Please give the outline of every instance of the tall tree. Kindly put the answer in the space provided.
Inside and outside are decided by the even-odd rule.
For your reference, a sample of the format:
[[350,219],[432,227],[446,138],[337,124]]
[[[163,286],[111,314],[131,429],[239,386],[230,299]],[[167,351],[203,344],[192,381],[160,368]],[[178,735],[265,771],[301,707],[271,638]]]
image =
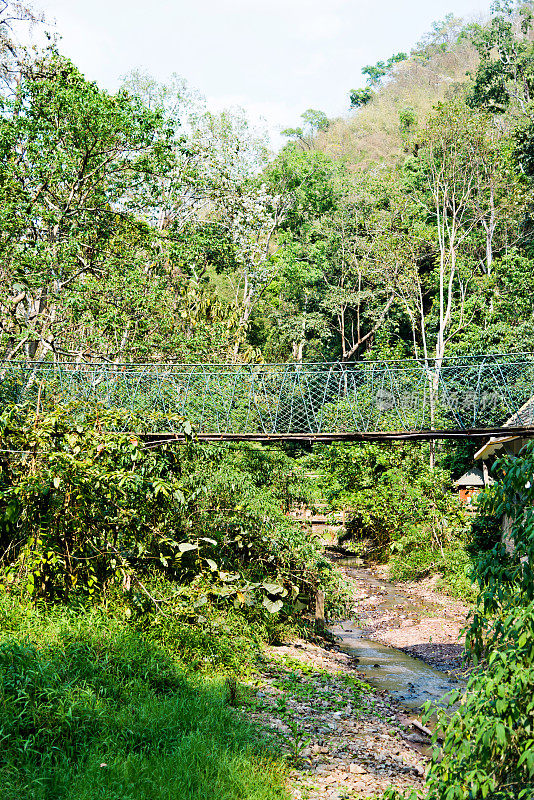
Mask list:
[[495,167],[496,156],[495,135],[491,121],[482,115],[471,111],[460,99],[443,106],[430,121],[424,134],[422,155],[427,172],[426,195],[428,199],[428,211],[437,246],[436,272],[437,294],[433,310],[435,330],[434,342],[430,343],[426,323],[422,327],[423,347],[426,360],[432,351],[437,377],[449,343],[469,323],[469,296],[476,288],[473,271],[473,260],[467,255],[473,232],[482,225],[487,235],[487,252],[485,269],[489,274],[492,264],[492,239],[496,225],[495,184],[497,179]]
[[117,219],[136,207],[138,191],[153,171],[155,161],[166,154],[167,136],[158,113],[150,111],[121,92],[113,97],[85,80],[72,64],[57,54],[28,66],[13,98],[4,101],[4,113],[0,120],[0,192],[2,199],[0,214],[0,251],[1,257],[0,320],[5,356],[13,357],[25,348],[27,354],[39,358],[54,347],[56,332],[61,323],[59,300],[64,291],[88,274],[101,274],[107,245],[113,235]]

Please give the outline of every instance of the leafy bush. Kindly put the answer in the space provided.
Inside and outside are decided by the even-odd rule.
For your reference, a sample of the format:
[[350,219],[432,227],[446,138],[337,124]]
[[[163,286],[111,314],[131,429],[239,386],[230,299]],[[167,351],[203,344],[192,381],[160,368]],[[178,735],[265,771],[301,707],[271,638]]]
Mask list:
[[[299,598],[311,596],[317,588],[326,588],[333,604],[342,602],[337,575],[322,557],[322,548],[285,514],[292,503],[303,500],[302,483],[296,461],[280,451],[272,452],[257,445],[224,446],[199,444],[146,446],[142,436],[115,432],[125,425],[124,413],[97,406],[82,413],[78,407],[55,405],[39,412],[15,406],[6,407],[0,417],[0,440],[4,449],[18,454],[0,462],[0,542],[8,581],[22,586],[36,599],[67,601],[106,595],[118,584],[128,596],[133,614],[151,611],[188,618],[206,618],[207,606],[234,605],[253,612],[259,607],[263,615],[280,611],[290,614],[302,607]],[[135,420],[136,429],[142,430],[146,420]]]
[[348,532],[353,539],[366,541],[369,555],[377,559],[386,557],[390,554],[403,554],[402,559],[415,548],[427,551],[418,555],[420,566],[415,562],[411,577],[426,573],[440,558],[443,550],[454,542],[464,525],[462,511],[457,500],[449,490],[451,479],[448,471],[429,468],[428,450],[411,445],[389,448],[378,445],[365,444],[350,446],[336,445],[318,450],[316,462],[324,476],[322,488],[331,507],[348,509]]
[[494,514],[485,513],[477,513],[474,517],[471,524],[470,541],[470,550],[476,555],[485,552],[493,550],[500,541],[502,537],[502,520]]

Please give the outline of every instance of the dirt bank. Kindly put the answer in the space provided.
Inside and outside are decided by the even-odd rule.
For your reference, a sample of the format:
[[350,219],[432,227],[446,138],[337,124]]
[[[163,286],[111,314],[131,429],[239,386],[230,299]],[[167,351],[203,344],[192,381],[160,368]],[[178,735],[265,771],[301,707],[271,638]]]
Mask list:
[[288,785],[293,800],[361,800],[380,796],[387,786],[392,785],[400,789],[421,788],[428,759],[424,756],[418,743],[421,738],[397,705],[386,695],[374,691],[360,682],[351,657],[299,639],[279,647],[269,648],[264,668],[252,687],[253,701],[249,715],[276,735],[279,742],[287,754],[290,769]]

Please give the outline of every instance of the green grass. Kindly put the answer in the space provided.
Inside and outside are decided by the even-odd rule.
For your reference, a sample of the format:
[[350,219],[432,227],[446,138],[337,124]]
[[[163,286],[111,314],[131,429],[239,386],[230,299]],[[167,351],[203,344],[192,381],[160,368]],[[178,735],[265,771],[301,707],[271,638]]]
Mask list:
[[161,631],[141,628],[98,611],[50,611],[39,613],[4,597],[0,599],[0,626],[4,634],[0,642],[0,778],[2,800],[202,800],[285,800],[284,768],[275,749],[229,705],[223,676],[213,679],[185,673],[179,652],[185,631],[174,652],[160,644]]

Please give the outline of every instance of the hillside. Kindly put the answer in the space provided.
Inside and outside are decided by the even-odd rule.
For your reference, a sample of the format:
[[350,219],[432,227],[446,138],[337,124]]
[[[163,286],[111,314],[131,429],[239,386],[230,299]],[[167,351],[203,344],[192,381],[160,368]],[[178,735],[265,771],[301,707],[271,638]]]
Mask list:
[[317,135],[316,145],[322,152],[349,165],[364,168],[398,157],[402,153],[404,142],[402,123],[403,114],[423,126],[437,104],[466,85],[478,62],[476,50],[467,39],[452,41],[445,50],[426,54],[421,50],[414,51],[407,60],[398,64],[392,76],[380,88],[368,104],[349,113],[346,117],[333,120],[328,130]]

